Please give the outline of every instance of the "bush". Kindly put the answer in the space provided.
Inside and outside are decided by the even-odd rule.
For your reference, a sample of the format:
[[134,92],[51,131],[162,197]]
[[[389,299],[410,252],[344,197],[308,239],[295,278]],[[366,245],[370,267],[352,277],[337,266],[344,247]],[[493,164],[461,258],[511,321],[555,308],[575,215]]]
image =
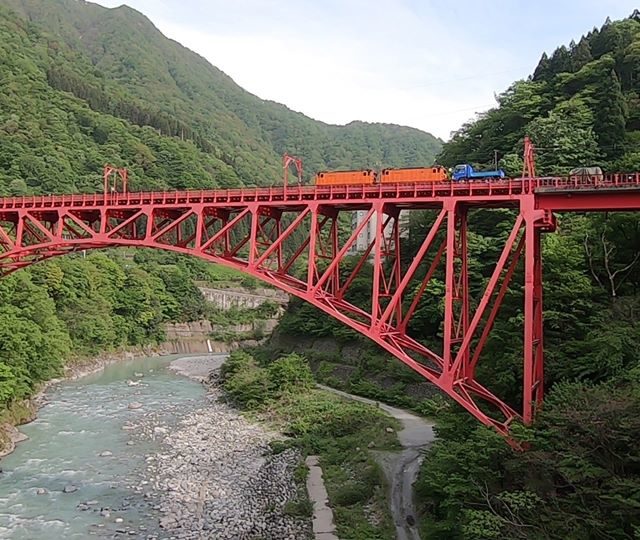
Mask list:
[[268,366],[268,370],[269,376],[274,392],[281,395],[285,393],[309,389],[313,387],[314,383],[313,375],[309,366],[304,358],[296,354],[292,354],[280,358]]
[[365,502],[371,497],[373,493],[365,484],[358,482],[350,482],[344,484],[338,488],[334,494],[332,502],[340,506],[351,506],[360,502]]
[[268,443],[271,450],[272,454],[276,455],[281,453],[291,448],[293,445],[292,441],[288,440],[275,440]]
[[256,365],[254,358],[250,355],[241,351],[235,351],[230,354],[221,367],[220,374],[223,381],[224,382],[231,378],[239,372]]
[[230,365],[225,368],[222,374],[223,382],[223,387],[231,399],[238,404],[248,409],[255,409],[259,407],[272,397],[271,388],[268,372],[264,369],[258,366],[252,357],[244,353],[233,353],[226,362],[231,361]]
[[305,498],[300,500],[287,502],[284,507],[284,513],[290,516],[311,518],[313,511],[313,505],[310,500]]

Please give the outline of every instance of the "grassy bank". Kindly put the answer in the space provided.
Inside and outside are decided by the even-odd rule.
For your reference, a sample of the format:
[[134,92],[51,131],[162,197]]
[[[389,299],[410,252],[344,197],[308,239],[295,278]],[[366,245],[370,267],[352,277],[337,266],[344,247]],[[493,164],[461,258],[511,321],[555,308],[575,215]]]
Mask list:
[[[391,450],[399,448],[395,431],[398,423],[374,407],[348,401],[315,388],[312,373],[303,357],[293,354],[282,357],[265,366],[259,364],[255,358],[244,352],[235,352],[230,355],[222,370],[222,383],[229,400],[259,420],[268,422],[288,437],[273,444],[273,450],[277,452],[292,446],[299,448],[304,455],[319,455],[330,504],[334,511],[338,536],[350,540],[385,540],[395,538],[395,532],[389,509],[387,494],[383,473],[373,458],[372,450]],[[291,505],[291,511],[310,512],[308,502],[300,501],[295,505]],[[304,478],[301,468],[300,481]]]

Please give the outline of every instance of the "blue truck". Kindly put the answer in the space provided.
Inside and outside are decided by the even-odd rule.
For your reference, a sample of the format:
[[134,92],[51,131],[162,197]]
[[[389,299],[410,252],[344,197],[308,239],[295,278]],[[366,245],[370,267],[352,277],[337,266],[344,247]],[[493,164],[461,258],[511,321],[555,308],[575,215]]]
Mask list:
[[505,177],[505,173],[501,169],[489,171],[475,171],[470,164],[462,164],[456,166],[453,171],[452,176],[453,181],[459,182],[467,180],[503,178]]

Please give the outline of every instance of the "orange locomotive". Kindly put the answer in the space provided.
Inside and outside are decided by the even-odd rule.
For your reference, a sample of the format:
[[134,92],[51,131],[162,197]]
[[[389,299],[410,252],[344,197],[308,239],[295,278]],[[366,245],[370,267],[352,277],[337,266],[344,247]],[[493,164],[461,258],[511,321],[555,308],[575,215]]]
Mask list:
[[372,170],[361,170],[357,171],[333,171],[319,172],[316,176],[316,185],[371,185],[377,182],[376,181],[377,173]]
[[449,177],[446,169],[440,165],[427,168],[409,168],[387,169],[382,170],[380,178],[380,183],[384,184],[391,183],[425,183],[446,181]]
[[346,171],[329,171],[321,172],[316,175],[315,184],[323,186],[332,185],[361,185],[407,183],[428,183],[446,181],[450,178],[447,171],[443,166],[434,166],[426,168],[404,168],[392,169],[388,168],[383,170],[379,173],[370,169]]

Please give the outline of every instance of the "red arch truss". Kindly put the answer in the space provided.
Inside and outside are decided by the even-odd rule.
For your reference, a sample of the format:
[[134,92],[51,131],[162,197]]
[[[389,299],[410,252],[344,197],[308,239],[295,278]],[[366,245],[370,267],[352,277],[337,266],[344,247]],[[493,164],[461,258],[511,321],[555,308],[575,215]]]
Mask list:
[[[491,183],[307,187],[160,193],[118,193],[9,198],[0,199],[0,276],[42,260],[78,250],[124,246],[159,248],[192,255],[240,270],[307,301],[367,337],[441,389],[482,422],[507,435],[510,423],[519,418],[530,423],[543,395],[543,353],[541,233],[555,229],[554,210],[640,210],[640,174],[599,178],[538,178],[510,180]],[[519,261],[523,261],[525,271],[522,408],[519,412],[476,379],[476,367],[483,358],[481,354]],[[480,285],[484,292],[475,298],[470,297],[467,236],[469,212],[479,208],[512,208],[514,222],[491,277]],[[409,322],[420,304],[434,289],[434,275],[444,277],[444,309],[439,348],[427,348],[425,336],[409,336]],[[409,262],[402,258],[403,237],[402,222],[406,212],[434,209],[435,221],[418,244],[416,255]],[[355,279],[366,275],[372,299],[367,307],[351,302]],[[346,264],[347,255],[357,253],[356,264]],[[350,214],[354,227],[345,226],[344,214]]]

